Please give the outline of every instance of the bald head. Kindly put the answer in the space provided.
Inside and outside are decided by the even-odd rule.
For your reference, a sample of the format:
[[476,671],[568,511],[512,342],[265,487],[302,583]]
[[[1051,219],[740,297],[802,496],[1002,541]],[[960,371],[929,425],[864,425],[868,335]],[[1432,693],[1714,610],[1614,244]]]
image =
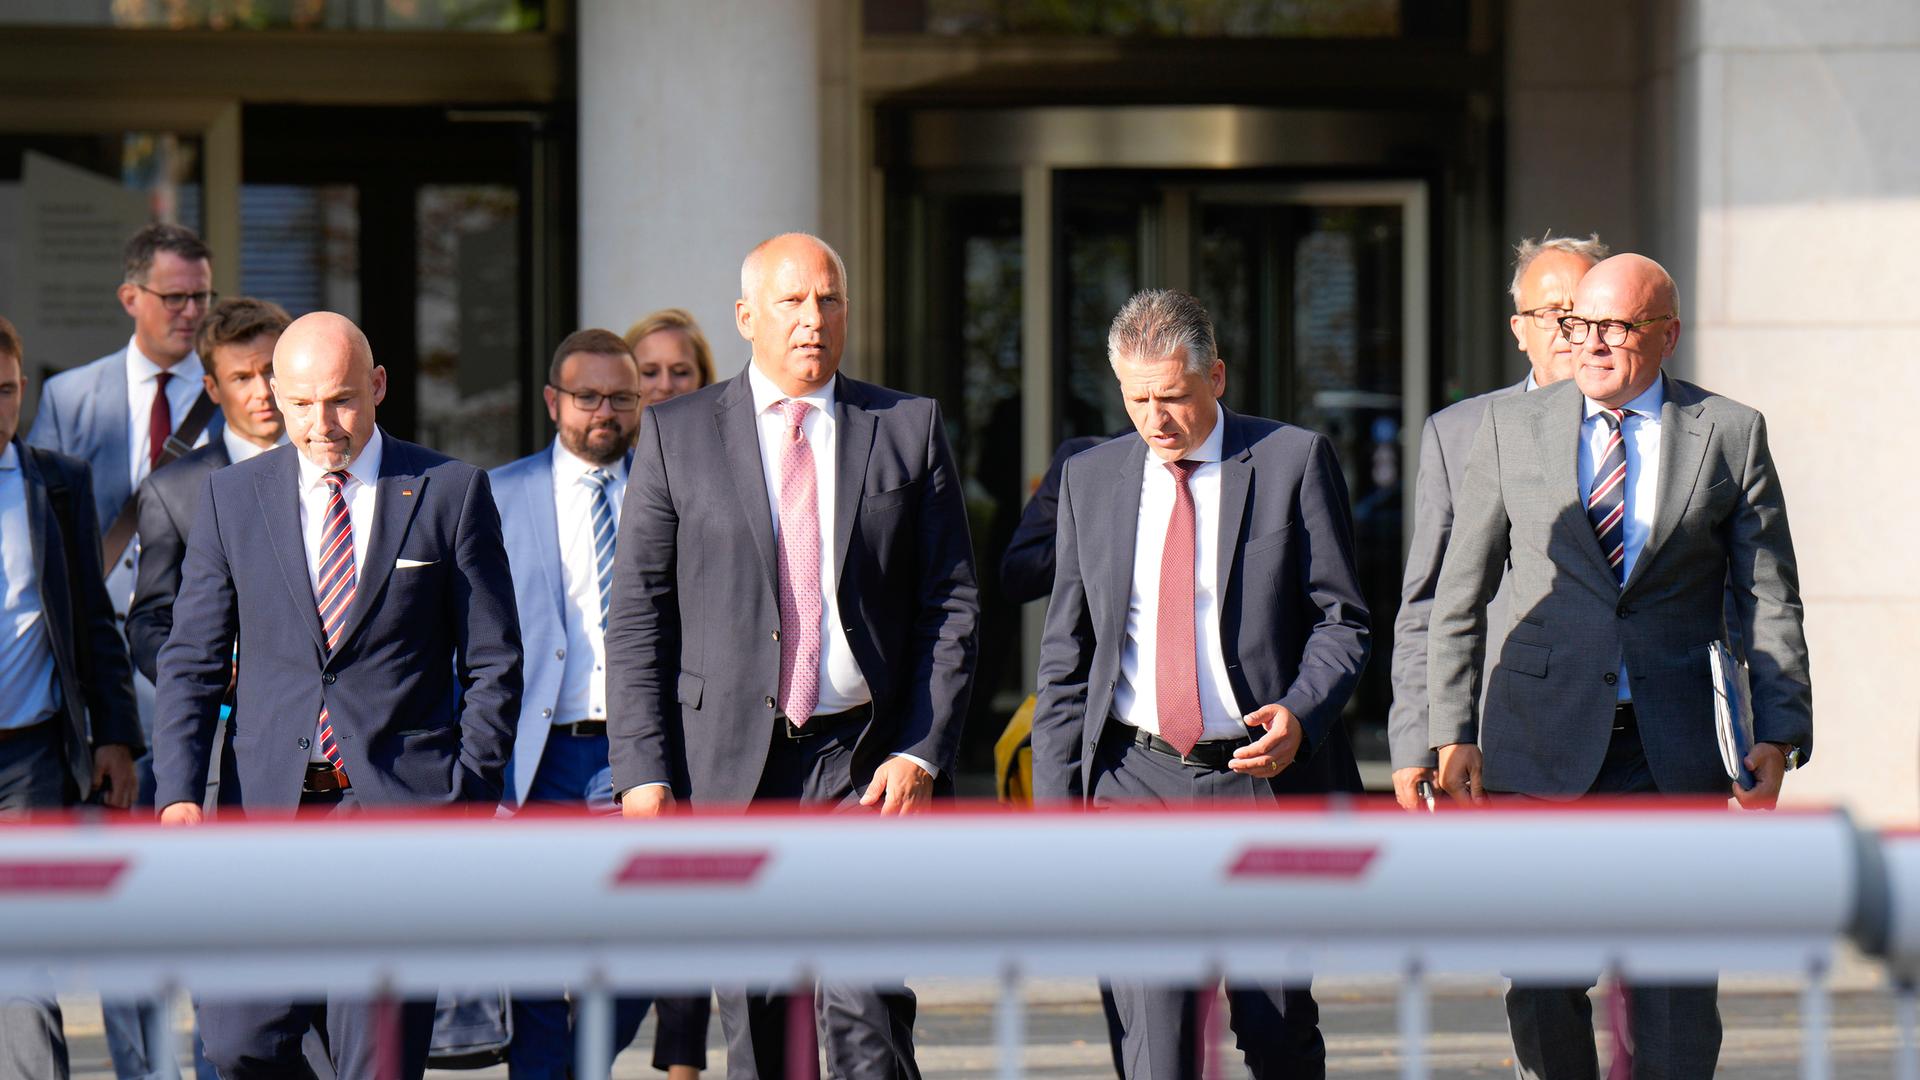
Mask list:
[[1680,333],[1677,288],[1669,273],[1658,262],[1637,254],[1625,253],[1603,260],[1586,273],[1575,292],[1573,315],[1595,324],[1620,323],[1630,324],[1620,345],[1609,345],[1602,327],[1594,325],[1575,349],[1575,379],[1585,396],[1611,407],[1625,406],[1659,379],[1663,364],[1676,348]]
[[760,243],[743,261],[741,272],[742,296],[736,303],[736,328],[752,345],[754,366],[786,394],[797,397],[825,385],[837,371],[846,339],[848,297],[844,264],[833,249],[815,236],[791,232]]
[[375,410],[386,390],[386,372],[373,361],[370,345],[361,330],[345,317],[331,312],[315,312],[295,320],[280,337],[273,355],[273,390],[286,420],[288,437],[305,457],[324,470],[345,470],[366,446],[375,429]]

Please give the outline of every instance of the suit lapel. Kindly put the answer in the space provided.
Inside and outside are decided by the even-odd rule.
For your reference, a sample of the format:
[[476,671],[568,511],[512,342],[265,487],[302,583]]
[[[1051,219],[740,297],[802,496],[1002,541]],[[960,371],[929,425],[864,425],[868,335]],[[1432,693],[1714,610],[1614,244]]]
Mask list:
[[1554,495],[1554,505],[1564,507],[1567,526],[1575,534],[1574,543],[1590,560],[1594,569],[1611,582],[1619,580],[1600,548],[1580,492],[1578,469],[1578,452],[1585,415],[1584,397],[1576,391],[1564,392],[1567,402],[1553,402],[1540,416],[1536,425],[1537,453],[1549,491]]
[[[96,495],[105,497],[96,500],[119,505],[130,496],[132,488],[129,436],[130,416],[128,399],[127,352],[123,348],[110,362],[101,366],[94,390],[85,405],[86,415],[77,426],[80,431],[96,433],[99,440],[92,460]],[[111,520],[101,520],[103,533],[111,524]]]
[[567,622],[564,586],[559,569],[561,565],[561,550],[553,473],[554,448],[550,448],[542,467],[532,469],[526,483],[524,504],[515,511],[529,515],[533,533],[540,548],[539,566],[542,580],[546,582],[548,596],[556,616],[563,628]]
[[1222,406],[1221,415],[1225,427],[1220,477],[1219,530],[1217,541],[1217,578],[1215,595],[1223,605],[1227,596],[1235,554],[1239,547],[1239,535],[1252,481],[1251,447],[1245,444],[1238,417]]
[[726,464],[743,517],[761,560],[765,579],[771,595],[777,595],[776,552],[771,511],[761,458],[752,398],[745,372],[731,379],[716,404],[715,418]]
[[[44,481],[26,443],[16,438],[15,444],[27,511],[34,568],[39,582],[50,582],[48,560],[48,542],[53,521],[52,512]],[[48,606],[43,596],[43,607]]]
[[[356,543],[366,543],[366,555],[357,579],[355,600],[347,614],[340,638],[342,650],[349,645],[393,571],[396,558],[416,512],[426,493],[427,478],[419,473],[409,445],[382,434],[384,444],[372,530],[363,540],[356,535]],[[355,522],[356,533],[361,524]]]
[[[1148,454],[1147,442],[1136,435],[1128,440],[1129,450],[1115,476],[1107,483],[1080,487],[1081,491],[1109,491],[1113,494],[1103,523],[1110,542],[1098,543],[1096,550],[1110,552],[1113,562],[1106,570],[1106,594],[1112,605],[1107,614],[1111,621],[1107,631],[1111,640],[1124,640],[1125,622],[1132,589],[1142,487]],[[1099,515],[1090,515],[1089,520],[1100,520]]]
[[326,653],[325,637],[319,620],[300,521],[298,451],[289,446],[270,451],[272,466],[255,475],[256,493],[273,552],[291,596],[293,609],[308,628],[321,655]]
[[1701,418],[1702,405],[1698,402],[1675,403],[1676,383],[1666,379],[1660,422],[1659,470],[1654,521],[1648,541],[1640,553],[1624,587],[1631,588],[1646,576],[1647,568],[1667,540],[1672,536],[1689,502],[1704,462],[1713,424]]
[[863,494],[866,469],[874,439],[876,420],[866,408],[862,384],[842,376],[836,381],[836,425],[837,429],[834,546],[837,589],[847,561],[850,542]]

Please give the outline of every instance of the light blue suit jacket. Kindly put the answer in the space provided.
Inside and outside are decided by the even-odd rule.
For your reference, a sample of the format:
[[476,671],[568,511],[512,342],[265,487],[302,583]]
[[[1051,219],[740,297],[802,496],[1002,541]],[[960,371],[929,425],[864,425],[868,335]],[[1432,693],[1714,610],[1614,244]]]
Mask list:
[[568,642],[565,593],[552,472],[554,450],[551,446],[489,472],[510,563],[524,653],[524,691],[512,754],[511,785],[505,796],[507,804],[521,806],[534,779],[561,694],[565,662],[560,657]]
[[[87,364],[55,375],[44,383],[34,424],[26,440],[33,445],[61,452],[85,461],[91,466],[98,523],[103,535],[133,494],[130,471],[128,388],[126,368],[127,350],[123,348]],[[209,439],[219,436],[224,419],[216,409],[205,430]]]

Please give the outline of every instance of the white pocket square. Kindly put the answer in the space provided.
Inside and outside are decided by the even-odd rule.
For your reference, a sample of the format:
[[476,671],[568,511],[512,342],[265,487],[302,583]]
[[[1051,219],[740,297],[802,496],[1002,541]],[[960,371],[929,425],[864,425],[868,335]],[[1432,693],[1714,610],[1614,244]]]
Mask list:
[[397,558],[395,564],[395,569],[401,569],[416,568],[435,565],[438,560],[427,560],[425,561],[402,558]]

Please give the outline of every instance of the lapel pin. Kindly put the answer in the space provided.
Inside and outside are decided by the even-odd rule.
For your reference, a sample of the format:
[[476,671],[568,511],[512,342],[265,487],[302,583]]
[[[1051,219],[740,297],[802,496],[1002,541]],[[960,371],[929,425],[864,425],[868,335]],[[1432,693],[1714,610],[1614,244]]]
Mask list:
[[412,489],[408,488],[403,488],[400,493],[404,496],[412,496],[414,493]]

